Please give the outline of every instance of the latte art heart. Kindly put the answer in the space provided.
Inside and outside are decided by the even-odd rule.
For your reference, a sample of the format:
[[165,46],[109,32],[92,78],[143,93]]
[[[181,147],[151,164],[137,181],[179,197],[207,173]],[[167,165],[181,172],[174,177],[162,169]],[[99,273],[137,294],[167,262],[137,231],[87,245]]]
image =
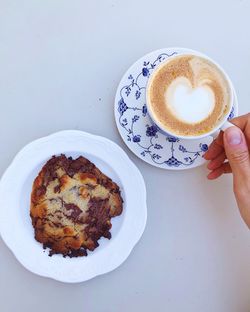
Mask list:
[[193,88],[190,82],[187,78],[183,77],[179,77],[172,82],[167,89],[165,96],[165,103],[175,116],[179,119],[185,122],[193,124],[194,123],[198,123],[202,121],[209,116],[212,112],[214,108],[215,104],[215,98],[214,94],[212,90],[209,86],[203,85]]
[[210,61],[202,57],[194,55],[180,55],[171,58],[163,63],[152,73],[147,86],[147,103],[151,117],[155,120],[159,127],[167,132],[177,136],[198,136],[211,131],[219,124],[228,113],[231,101],[231,91],[229,83],[222,71],[214,64]]

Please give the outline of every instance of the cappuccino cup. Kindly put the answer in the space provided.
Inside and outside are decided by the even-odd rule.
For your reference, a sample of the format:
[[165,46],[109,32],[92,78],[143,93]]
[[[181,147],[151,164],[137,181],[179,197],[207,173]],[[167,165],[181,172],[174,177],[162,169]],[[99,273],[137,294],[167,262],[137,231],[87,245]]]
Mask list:
[[210,58],[198,52],[192,50],[190,53],[171,56],[157,66],[151,74],[148,81],[146,91],[146,103],[149,114],[152,120],[164,134],[184,139],[199,139],[208,136],[216,136],[220,130],[224,130],[233,125],[227,121],[233,106],[234,96],[232,83],[225,71],[215,62]]

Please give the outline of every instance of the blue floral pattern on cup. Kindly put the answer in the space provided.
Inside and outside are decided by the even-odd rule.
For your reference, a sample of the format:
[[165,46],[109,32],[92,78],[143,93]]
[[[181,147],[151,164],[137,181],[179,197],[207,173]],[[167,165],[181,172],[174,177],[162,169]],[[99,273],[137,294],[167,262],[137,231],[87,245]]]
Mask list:
[[[175,137],[166,135],[156,126],[148,115],[146,103],[146,88],[147,82],[152,72],[156,66],[169,57],[178,54],[177,50],[170,53],[161,53],[156,56],[152,60],[146,59],[141,62],[141,66],[136,66],[136,73],[132,70],[127,76],[125,84],[119,87],[117,100],[115,105],[118,113],[116,116],[119,130],[127,144],[133,151],[131,144],[136,144],[136,154],[151,163],[164,168],[178,168],[180,169],[194,166],[198,159],[202,161],[201,156],[207,151],[211,138],[206,138],[192,145],[189,140],[181,140]],[[234,118],[235,113],[234,106],[228,119]]]

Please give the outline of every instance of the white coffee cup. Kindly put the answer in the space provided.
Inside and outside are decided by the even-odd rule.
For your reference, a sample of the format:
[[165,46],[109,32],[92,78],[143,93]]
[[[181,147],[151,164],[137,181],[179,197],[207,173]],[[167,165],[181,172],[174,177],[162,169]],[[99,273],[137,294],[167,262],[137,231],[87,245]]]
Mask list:
[[155,118],[150,105],[148,105],[149,101],[148,96],[148,86],[150,83],[153,76],[151,72],[151,76],[149,79],[147,84],[146,97],[147,109],[150,117],[155,124],[164,134],[168,135],[182,139],[189,139],[187,140],[200,139],[209,136],[216,137],[221,130],[224,131],[228,128],[234,126],[234,125],[227,120],[232,110],[234,102],[234,91],[232,83],[229,77],[226,73],[223,68],[212,59],[204,54],[194,50],[188,50],[188,53],[181,53],[169,57],[155,68],[153,72],[158,72],[166,63],[182,54],[185,54],[199,56],[211,62],[214,66],[218,68],[223,75],[226,80],[227,80],[229,88],[229,97],[230,101],[228,104],[229,108],[227,114],[225,114],[221,121],[214,127],[211,131],[203,133],[199,135],[187,135],[189,136],[180,135],[170,131],[169,129],[167,130],[161,126],[159,122]]

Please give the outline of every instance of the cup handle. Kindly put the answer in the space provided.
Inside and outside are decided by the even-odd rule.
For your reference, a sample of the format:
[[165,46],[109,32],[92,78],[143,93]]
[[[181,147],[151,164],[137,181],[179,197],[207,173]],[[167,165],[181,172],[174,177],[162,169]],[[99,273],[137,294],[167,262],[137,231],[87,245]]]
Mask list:
[[211,134],[211,135],[214,139],[219,135],[220,131],[224,131],[230,127],[236,127],[235,125],[228,121],[226,121],[221,127],[220,129]]

